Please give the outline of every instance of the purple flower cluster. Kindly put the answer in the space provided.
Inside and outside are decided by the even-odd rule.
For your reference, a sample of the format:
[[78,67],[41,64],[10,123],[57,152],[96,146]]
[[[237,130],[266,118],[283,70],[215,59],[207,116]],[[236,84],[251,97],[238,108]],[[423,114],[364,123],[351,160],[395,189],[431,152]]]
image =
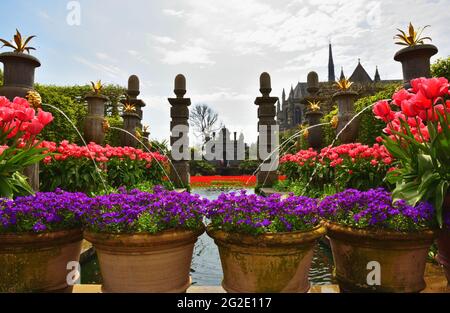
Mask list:
[[197,195],[192,195],[186,192],[182,193],[174,191],[167,191],[160,187],[155,187],[153,193],[148,193],[137,190],[127,191],[121,188],[120,193],[114,194],[110,194],[96,197],[91,200],[90,210],[86,211],[82,218],[86,228],[92,231],[98,232],[115,233],[149,233],[153,234],[165,230],[178,228],[196,230],[203,227],[203,216],[202,211],[208,201]]
[[207,206],[205,212],[207,218],[211,220],[211,225],[214,229],[218,229],[230,232],[237,232],[255,235],[267,233],[275,233],[310,230],[319,224],[318,214],[317,200],[305,197],[301,197],[291,196],[283,200],[280,195],[273,195],[268,197],[264,197],[256,195],[247,195],[245,191],[220,195],[217,200],[211,201]]
[[82,193],[71,193],[58,190],[54,192],[41,192],[34,195],[19,197],[14,200],[6,199],[0,199],[0,233],[38,233],[43,232],[73,229],[81,226],[80,215],[90,208],[90,198]]
[[332,222],[347,226],[358,228],[379,228],[398,231],[416,231],[435,227],[435,211],[432,205],[423,202],[414,207],[409,205],[403,200],[395,201],[394,203],[390,193],[382,188],[365,191],[361,191],[350,189],[325,198],[321,202],[318,209],[321,217]]

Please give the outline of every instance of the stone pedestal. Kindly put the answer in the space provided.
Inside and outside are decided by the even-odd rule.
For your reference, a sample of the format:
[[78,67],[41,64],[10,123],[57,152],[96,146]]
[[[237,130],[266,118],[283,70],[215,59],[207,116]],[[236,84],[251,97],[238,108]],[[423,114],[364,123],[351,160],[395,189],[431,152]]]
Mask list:
[[[260,154],[262,148],[268,155],[278,147],[272,147],[272,135],[274,135],[272,131],[276,126],[276,122],[275,118],[276,114],[276,109],[275,105],[278,100],[278,97],[270,97],[270,92],[272,91],[271,84],[271,79],[269,73],[262,73],[260,77],[260,91],[263,97],[257,97],[254,102],[258,107],[258,158],[259,162],[264,163],[267,168],[274,169],[269,171],[262,169],[257,173],[257,186],[263,188],[272,187],[278,180],[277,168],[275,166],[271,166],[271,158],[264,160],[266,157],[263,158]],[[261,133],[261,126],[267,126],[267,134]],[[261,145],[264,140],[266,143],[263,148]],[[263,141],[262,136],[266,136]],[[276,157],[275,153],[273,157]]]
[[[310,72],[307,77],[307,89],[308,95],[303,99],[302,103],[307,107],[311,103],[315,102],[319,103],[319,78],[317,72]],[[322,136],[323,136],[322,126],[318,126],[308,130],[308,146],[318,150],[322,149],[323,140]],[[305,115],[308,125],[311,126],[317,125],[321,123],[320,119],[322,118],[323,114],[321,111],[307,111]]]
[[431,78],[430,61],[431,57],[438,53],[438,49],[433,45],[425,44],[423,45],[418,45],[404,48],[397,52],[394,57],[395,61],[401,62],[403,72],[404,88],[411,88],[410,81],[413,79],[422,77]]
[[[136,133],[136,129],[138,129],[140,124],[140,118],[138,114],[136,113],[131,113],[125,112],[122,116],[124,123],[124,130],[134,135],[135,137]],[[127,133],[121,132],[121,140],[122,146],[135,147],[137,147],[141,144],[134,137]]]
[[[11,102],[16,97],[25,98],[29,91],[33,90],[35,73],[35,69],[41,66],[40,60],[28,54],[12,52],[8,52],[0,54],[0,60],[4,65],[4,79],[3,86],[0,87],[0,96],[6,96]],[[39,164],[34,164],[25,169],[24,173],[28,178],[30,185],[34,191],[39,191]]]
[[[321,125],[316,127],[308,129],[308,141],[309,147],[310,147],[316,150],[320,150],[323,146],[323,133]],[[306,118],[310,127],[313,126],[317,125],[321,123],[321,118],[323,117],[323,113],[319,111],[315,112],[314,111],[310,111],[306,113]]]
[[339,92],[333,95],[333,102],[337,102],[338,108],[338,126],[336,132],[338,135],[341,131],[343,132],[339,135],[339,139],[343,144],[348,143],[352,143],[356,141],[358,135],[359,127],[359,118],[354,119],[350,124],[350,122],[355,115],[354,108],[354,102],[358,95],[356,92],[346,91],[342,91],[344,92]]
[[190,185],[189,162],[190,155],[189,146],[189,139],[188,135],[189,129],[189,107],[192,101],[188,98],[184,98],[186,91],[186,78],[180,74],[175,77],[175,85],[174,92],[177,98],[169,98],[168,100],[171,105],[171,121],[170,125],[171,133],[170,142],[172,150],[172,165],[170,173],[170,178],[176,188],[186,188]]
[[84,124],[84,137],[87,143],[94,142],[100,145],[104,144],[105,133],[103,127],[103,123],[105,116],[105,105],[108,100],[109,99],[105,96],[93,93],[89,93],[86,98],[88,105],[88,113],[85,119]]

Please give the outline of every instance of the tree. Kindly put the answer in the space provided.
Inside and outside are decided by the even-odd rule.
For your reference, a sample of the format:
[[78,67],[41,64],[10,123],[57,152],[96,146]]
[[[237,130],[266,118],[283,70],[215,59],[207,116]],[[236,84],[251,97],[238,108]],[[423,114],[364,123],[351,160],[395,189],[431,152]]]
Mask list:
[[3,84],[3,72],[0,68],[0,86],[4,85]]
[[222,127],[222,123],[218,124],[218,114],[206,104],[197,104],[193,109],[190,114],[190,119],[189,119],[195,134],[201,137],[204,144],[207,140],[207,138],[210,138],[213,132],[218,131]]
[[435,77],[444,77],[450,80],[450,55],[449,57],[440,59],[437,60],[431,67],[432,76]]

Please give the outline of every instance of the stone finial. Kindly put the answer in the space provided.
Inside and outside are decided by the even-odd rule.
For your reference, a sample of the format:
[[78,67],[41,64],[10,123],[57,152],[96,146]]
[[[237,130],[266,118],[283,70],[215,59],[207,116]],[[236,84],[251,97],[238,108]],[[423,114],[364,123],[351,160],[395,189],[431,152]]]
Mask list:
[[307,84],[309,88],[313,87],[314,88],[318,88],[319,86],[319,78],[317,73],[313,71],[311,73],[310,71],[307,77]]
[[140,84],[138,76],[134,75],[131,75],[128,80],[128,87],[127,94],[132,98],[136,98],[140,93]]
[[271,84],[271,80],[270,75],[266,72],[265,72],[261,74],[260,79],[260,92],[262,93],[263,97],[269,97],[271,90],[272,92]]
[[174,92],[178,99],[179,98],[183,98],[186,93],[186,79],[184,75],[180,74],[178,74],[175,79],[174,86]]

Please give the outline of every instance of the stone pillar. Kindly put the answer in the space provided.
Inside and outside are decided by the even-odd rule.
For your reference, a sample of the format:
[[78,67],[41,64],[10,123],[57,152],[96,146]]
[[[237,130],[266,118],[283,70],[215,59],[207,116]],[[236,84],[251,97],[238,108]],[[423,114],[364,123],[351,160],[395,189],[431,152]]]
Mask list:
[[[276,147],[271,147],[272,138],[272,134],[271,130],[276,126],[276,122],[275,118],[276,114],[276,109],[275,105],[278,100],[278,97],[270,97],[270,92],[272,91],[271,84],[271,79],[269,73],[263,72],[260,77],[260,91],[263,97],[258,97],[255,99],[255,103],[258,107],[258,158],[259,162],[263,162],[270,168],[271,161],[270,159],[266,161],[260,155],[261,136],[267,135],[266,144],[264,148],[267,153],[271,153]],[[270,188],[278,181],[277,167],[270,171],[264,171],[262,170],[257,173],[257,186],[265,188],[266,187]],[[260,126],[266,126],[269,134],[260,134]]]
[[[173,164],[171,171],[170,177],[176,188],[188,188],[190,183],[189,166],[189,151],[185,151],[185,149],[189,149],[189,142],[188,133],[178,133],[174,132],[175,127],[180,126],[185,126],[188,132],[189,126],[189,107],[192,101],[188,98],[184,98],[186,91],[186,79],[181,73],[175,77],[174,92],[177,98],[169,98],[168,100],[171,105],[171,124],[170,122],[171,131],[170,144],[171,142]],[[183,156],[179,158],[174,156],[174,143],[181,144],[181,148],[178,152],[182,154]]]
[[105,118],[105,106],[108,99],[106,96],[92,92],[89,92],[85,98],[88,104],[88,113],[85,119],[84,124],[84,137],[87,143],[94,142],[100,145],[104,144],[105,132],[103,126],[103,122]]
[[[317,72],[310,72],[307,77],[307,90],[308,94],[302,101],[306,108],[311,103],[318,103],[319,99],[318,94],[320,89],[319,86],[319,78]],[[308,142],[309,146],[317,150],[321,149],[323,145],[323,133],[322,126],[318,126],[308,130]],[[309,126],[312,126],[320,124],[320,120],[323,115],[319,108],[315,110],[308,109],[305,115]]]
[[138,76],[132,74],[129,78],[128,83],[128,87],[127,91],[128,99],[129,104],[130,104],[134,105],[136,109],[136,113],[138,114],[140,120],[139,121],[139,128],[142,129],[143,109],[146,105],[144,101],[136,97],[140,94],[140,84]]
[[407,47],[402,49],[395,54],[394,59],[396,61],[401,62],[403,74],[404,86],[407,89],[411,87],[410,82],[413,79],[422,77],[431,78],[430,60],[432,56],[438,53],[438,49],[434,45],[428,44],[422,44],[424,45],[419,45]]
[[[124,121],[123,129],[129,132],[135,136],[138,129],[142,133],[143,128],[142,126],[143,112],[142,108],[146,105],[144,101],[137,98],[140,93],[140,85],[139,78],[135,75],[130,75],[128,82],[128,88],[126,92],[127,99],[121,101],[124,106],[128,107],[133,110],[128,111],[124,110],[122,117]],[[141,144],[137,140],[128,134],[124,133],[121,133],[121,145],[124,146],[137,147]]]
[[[3,86],[0,87],[0,96],[5,96],[11,101],[16,97],[20,97],[25,98],[28,92],[33,90],[35,73],[35,69],[41,66],[40,60],[28,54],[12,52],[7,52],[0,54],[0,62],[2,62],[4,66],[4,79]],[[39,191],[39,164],[35,164],[28,167],[24,170],[24,173],[28,178],[30,185],[34,191]]]
[[138,147],[140,144],[133,136],[135,136],[136,138],[136,130],[139,129],[140,121],[140,120],[139,116],[137,112],[124,112],[122,116],[124,123],[123,129],[132,134],[133,135],[132,137],[130,134],[122,132],[121,135],[121,142],[122,146],[134,147]]
[[333,95],[333,102],[337,102],[338,108],[338,126],[336,130],[336,134],[338,134],[342,131],[339,137],[339,139],[343,144],[348,143],[352,143],[356,141],[358,135],[359,125],[359,118],[354,119],[350,125],[347,125],[352,119],[355,115],[354,108],[354,102],[358,95],[356,92],[348,91],[341,91],[343,92],[338,92]]

